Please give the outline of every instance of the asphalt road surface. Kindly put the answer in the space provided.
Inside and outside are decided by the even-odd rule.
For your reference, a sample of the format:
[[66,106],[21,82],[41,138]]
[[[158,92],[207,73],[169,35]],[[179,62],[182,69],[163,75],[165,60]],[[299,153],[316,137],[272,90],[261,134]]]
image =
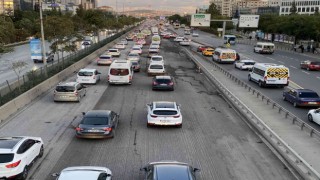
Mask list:
[[[149,162],[163,160],[175,160],[189,163],[202,171],[197,175],[201,180],[227,179],[244,180],[253,179],[257,180],[268,179],[285,179],[290,180],[294,179],[290,173],[261,140],[250,129],[230,106],[224,100],[214,88],[210,88],[202,75],[197,73],[193,64],[174,42],[167,40],[162,40],[161,53],[164,57],[167,72],[175,78],[175,91],[151,91],[151,77],[147,76],[145,66],[147,58],[142,56],[142,71],[134,74],[132,85],[118,85],[108,86],[106,80],[108,66],[97,66],[94,62],[86,68],[97,68],[102,74],[101,80],[97,85],[87,86],[87,96],[79,103],[53,103],[53,89],[23,109],[0,127],[0,136],[19,135],[29,135],[42,137],[45,143],[45,156],[36,163],[30,173],[30,179],[39,180],[55,179],[49,176],[54,172],[59,172],[66,167],[83,165],[104,166],[112,170],[115,180],[133,180],[143,179],[143,174],[138,170]],[[74,128],[80,121],[81,113],[92,109],[107,109],[112,110],[120,114],[120,122],[114,139],[92,140],[76,139]],[[157,127],[147,128],[146,119],[146,104],[158,100],[176,101],[182,106],[183,128],[167,127]],[[121,58],[125,58],[128,48],[122,52]],[[75,80],[74,75],[67,80]],[[131,41],[128,46],[133,46]]]

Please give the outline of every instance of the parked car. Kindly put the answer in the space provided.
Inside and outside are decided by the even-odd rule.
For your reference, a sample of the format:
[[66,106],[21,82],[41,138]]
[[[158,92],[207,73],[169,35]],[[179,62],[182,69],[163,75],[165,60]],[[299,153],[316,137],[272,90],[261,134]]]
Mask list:
[[76,137],[81,138],[114,138],[116,129],[118,125],[119,121],[119,114],[109,110],[91,110],[86,113],[83,113],[83,117],[80,123],[76,128]]
[[109,49],[107,53],[108,55],[112,55],[114,57],[120,57],[121,54],[119,50],[117,49],[112,48],[114,49]]
[[89,180],[111,180],[112,178],[112,174],[111,170],[105,167],[93,166],[76,166],[74,167],[70,167],[63,169],[60,173],[56,173],[52,174],[53,177],[57,177],[57,179],[55,180],[78,180],[82,179]]
[[77,74],[77,80],[75,80],[79,83],[84,84],[96,84],[99,80],[100,82],[100,75],[101,73],[96,69],[80,69],[78,73]]
[[310,122],[314,122],[319,125],[320,125],[320,108],[316,109],[313,109],[309,110],[307,115],[308,119]]
[[148,68],[148,76],[157,75],[164,75],[165,73],[165,68],[163,63],[155,62],[154,63],[150,63],[149,67]]
[[86,91],[85,87],[81,84],[77,82],[67,82],[65,83],[61,83],[57,85],[54,91],[54,100],[55,102],[60,101],[75,101],[80,102],[82,98],[86,95]]
[[140,72],[141,66],[139,62],[139,61],[134,60],[130,62],[132,63],[131,64],[134,72]]
[[113,58],[112,55],[107,55],[109,54],[105,55],[101,55],[97,60],[97,65],[109,65],[113,62]]
[[320,62],[316,61],[303,61],[300,63],[300,67],[301,69],[305,69],[309,71],[312,70],[320,70]]
[[169,90],[173,91],[174,89],[174,82],[172,77],[170,76],[155,76],[152,81],[152,90]]
[[0,179],[13,179],[13,178],[21,180],[26,180],[28,176],[28,173],[34,163],[37,159],[42,157],[44,152],[43,140],[39,137],[19,136],[15,137],[0,137]]
[[209,48],[215,49],[214,48],[210,46],[200,45],[202,46],[198,46],[197,51],[197,52],[201,52],[206,49]]
[[283,93],[283,100],[286,101],[293,103],[294,107],[303,106],[316,107],[320,107],[320,99],[319,95],[315,92],[311,90],[307,89],[291,89],[287,88],[289,89],[285,89]]
[[196,172],[200,171],[200,169],[192,167],[186,163],[179,162],[175,161],[166,160],[166,161],[153,162],[149,163],[144,167],[140,169],[140,170],[145,172],[145,176],[144,180],[196,180]]
[[236,61],[235,64],[235,68],[237,68],[241,70],[250,70],[254,67],[253,66],[256,62],[253,60],[239,60],[241,61]]
[[146,105],[148,106],[147,107],[148,112],[147,117],[147,125],[148,127],[156,125],[165,126],[176,126],[179,128],[183,127],[182,126],[182,115],[180,111],[180,107],[176,102],[162,101],[156,101]]
[[207,56],[212,56],[214,52],[214,49],[209,47],[210,48],[206,48],[202,51],[202,55]]

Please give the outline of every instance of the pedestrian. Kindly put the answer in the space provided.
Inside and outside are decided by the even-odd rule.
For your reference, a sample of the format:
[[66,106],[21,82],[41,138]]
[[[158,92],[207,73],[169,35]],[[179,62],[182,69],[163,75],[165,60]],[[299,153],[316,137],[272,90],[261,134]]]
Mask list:
[[250,42],[252,38],[252,37],[253,36],[249,36]]
[[301,45],[301,53],[305,52],[304,51],[304,47],[305,46]]
[[307,52],[310,52],[311,48],[309,44],[307,47]]
[[315,52],[315,47],[313,45],[312,50],[313,55]]
[[292,44],[292,48],[295,52],[297,48],[295,44]]

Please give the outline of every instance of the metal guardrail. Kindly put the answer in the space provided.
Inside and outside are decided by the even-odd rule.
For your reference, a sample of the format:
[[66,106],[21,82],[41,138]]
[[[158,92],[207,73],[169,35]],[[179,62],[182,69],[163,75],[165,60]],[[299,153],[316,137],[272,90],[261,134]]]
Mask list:
[[[253,112],[231,92],[218,80],[210,73],[210,71],[195,58],[193,54],[186,49],[184,49],[185,51],[194,62],[201,70],[220,90],[238,109],[241,112],[246,116],[250,123],[256,127],[263,136],[281,155],[299,174],[299,175],[305,179],[320,179],[320,174],[315,170],[298,154],[272,130]],[[254,95],[255,93],[257,98],[261,98],[262,102],[266,102],[266,104],[278,109],[278,111],[281,115],[283,111],[285,118],[291,118],[291,122],[294,124],[298,124],[302,131],[303,130],[307,129],[311,137],[315,137],[320,140],[320,133],[304,122],[300,119],[295,116],[287,110],[267,97],[262,94],[262,93],[251,87],[228,72],[216,64],[212,63],[215,68],[216,68],[224,74],[230,79],[234,81]]]

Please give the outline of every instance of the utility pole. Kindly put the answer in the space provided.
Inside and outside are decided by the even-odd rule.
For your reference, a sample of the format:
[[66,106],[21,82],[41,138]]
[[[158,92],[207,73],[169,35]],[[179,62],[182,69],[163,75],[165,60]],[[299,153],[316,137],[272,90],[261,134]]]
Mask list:
[[44,66],[44,71],[46,77],[47,75],[47,68],[46,70],[47,62],[46,55],[45,44],[44,33],[43,22],[42,7],[42,0],[40,0],[40,4],[39,2],[40,8],[40,15],[41,31],[41,41],[42,49],[41,47],[42,58]]

